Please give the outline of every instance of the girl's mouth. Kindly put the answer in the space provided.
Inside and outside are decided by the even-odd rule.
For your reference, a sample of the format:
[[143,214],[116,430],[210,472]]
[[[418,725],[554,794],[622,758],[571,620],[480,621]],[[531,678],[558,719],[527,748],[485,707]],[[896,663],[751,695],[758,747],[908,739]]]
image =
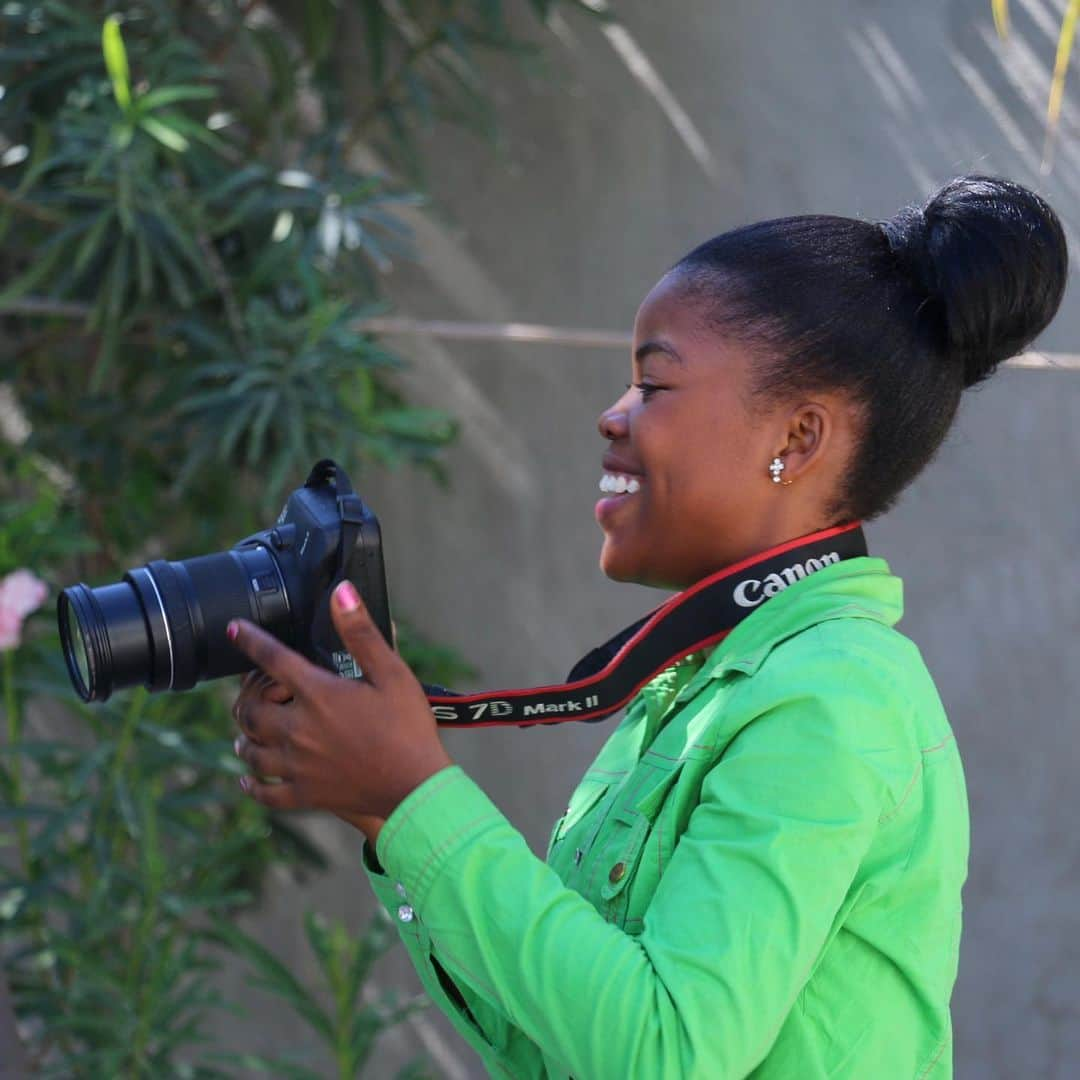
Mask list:
[[612,473],[604,472],[599,482],[599,489],[606,494],[635,494],[640,490],[641,484],[637,477],[619,473]]
[[594,514],[596,521],[603,528],[610,524],[613,517],[619,513],[620,508],[641,490],[642,486],[640,477],[619,473],[604,472],[598,485],[604,496],[595,505]]

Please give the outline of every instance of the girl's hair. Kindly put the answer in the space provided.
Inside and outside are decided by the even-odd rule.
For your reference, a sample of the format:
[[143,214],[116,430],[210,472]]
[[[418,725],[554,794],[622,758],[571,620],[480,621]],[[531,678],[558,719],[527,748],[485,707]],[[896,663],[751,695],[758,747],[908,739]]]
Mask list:
[[843,389],[860,405],[861,429],[845,479],[828,510],[829,521],[867,520],[884,513],[936,453],[955,415],[962,390],[987,378],[1001,362],[1023,350],[1053,318],[1064,292],[1068,266],[1065,236],[1056,214],[1040,196],[1009,180],[973,175],[954,179],[922,206],[905,207],[890,221],[874,223],[836,216],[802,216],[764,221],[724,233],[694,249],[673,268],[712,326],[746,343],[758,356],[748,404],[754,408],[818,389]]

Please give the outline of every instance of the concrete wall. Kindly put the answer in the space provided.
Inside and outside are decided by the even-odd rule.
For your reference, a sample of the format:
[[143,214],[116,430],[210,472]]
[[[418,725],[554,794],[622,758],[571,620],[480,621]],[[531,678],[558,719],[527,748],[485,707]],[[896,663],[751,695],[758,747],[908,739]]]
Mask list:
[[[1069,99],[1053,175],[1039,176],[1043,112],[1061,0],[1014,1],[1014,41],[1003,50],[992,38],[989,0],[682,1],[617,0],[623,29],[605,32],[587,17],[568,16],[541,72],[525,79],[497,62],[507,134],[498,156],[458,135],[434,139],[434,194],[442,217],[419,222],[424,263],[397,267],[389,282],[403,312],[422,317],[528,321],[629,330],[639,299],[672,261],[708,235],[749,220],[809,211],[885,217],[964,170],[999,172],[1040,188],[1066,218],[1076,251],[1080,100]],[[906,581],[905,632],[919,644],[947,705],[967,770],[974,830],[960,973],[954,1000],[957,1077],[1072,1077],[1080,1066],[1080,753],[1075,703],[1080,698],[1077,462],[1080,458],[1080,372],[1004,371],[968,399],[941,455],[891,514],[868,529],[871,545]],[[362,481],[382,517],[396,608],[468,657],[487,685],[523,685],[561,677],[580,653],[656,601],[656,593],[605,581],[596,566],[600,535],[592,517],[602,444],[594,420],[627,381],[628,356],[596,350],[440,343],[401,338],[393,343],[412,359],[411,392],[460,416],[464,436],[448,458],[454,482],[447,492],[410,473]],[[550,825],[609,726],[447,734],[450,750],[542,852]],[[285,885],[270,899],[262,925],[304,974],[298,912],[310,905],[360,921],[369,909],[351,838],[321,824],[340,856],[340,870],[300,890]],[[1080,353],[1080,322],[1073,289],[1042,346]],[[450,1075],[482,1076],[473,1056],[433,1017],[429,1038],[448,1038]],[[388,1039],[374,1076],[390,1076],[411,1034]],[[256,1040],[265,1045],[296,1040],[262,1020]],[[399,956],[384,966],[386,980],[409,980]]]

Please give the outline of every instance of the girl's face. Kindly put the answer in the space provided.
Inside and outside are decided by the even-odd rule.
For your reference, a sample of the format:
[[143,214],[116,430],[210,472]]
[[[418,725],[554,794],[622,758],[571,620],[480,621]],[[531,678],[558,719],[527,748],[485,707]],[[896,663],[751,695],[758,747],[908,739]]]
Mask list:
[[599,418],[600,433],[611,442],[603,458],[601,488],[616,487],[597,502],[595,516],[605,534],[599,564],[610,579],[681,589],[738,560],[828,524],[791,513],[811,492],[773,483],[768,466],[776,454],[797,467],[798,453],[789,458],[788,411],[751,415],[744,402],[752,360],[746,348],[711,331],[682,290],[677,272],[664,277],[643,301],[635,319],[631,387]]

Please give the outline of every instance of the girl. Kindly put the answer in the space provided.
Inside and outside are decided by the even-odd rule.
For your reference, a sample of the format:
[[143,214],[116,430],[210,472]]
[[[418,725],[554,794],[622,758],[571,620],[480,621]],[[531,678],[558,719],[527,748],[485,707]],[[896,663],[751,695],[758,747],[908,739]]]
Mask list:
[[[781,584],[742,589],[747,613],[721,643],[677,661],[642,688],[577,789],[542,861],[469,776],[449,760],[421,685],[384,642],[348,583],[334,593],[334,621],[367,680],[338,680],[244,621],[229,627],[236,644],[266,673],[248,676],[236,705],[247,794],[273,808],[323,807],[365,833],[364,866],[392,917],[429,993],[497,1077],[607,1078],[944,1078],[952,1075],[949,999],[955,981],[968,850],[967,802],[958,747],[918,648],[893,627],[902,614],[902,586],[882,559],[858,555],[793,571]],[[1063,294],[1068,262],[1062,226],[1045,201],[1011,181],[969,175],[883,224],[818,215],[760,222],[716,237],[690,252],[649,292],[636,316],[631,384],[602,415],[601,567],[610,578],[684,590],[718,571],[881,516],[932,458],[951,425],[961,394],[1031,342],[1053,317]]]

